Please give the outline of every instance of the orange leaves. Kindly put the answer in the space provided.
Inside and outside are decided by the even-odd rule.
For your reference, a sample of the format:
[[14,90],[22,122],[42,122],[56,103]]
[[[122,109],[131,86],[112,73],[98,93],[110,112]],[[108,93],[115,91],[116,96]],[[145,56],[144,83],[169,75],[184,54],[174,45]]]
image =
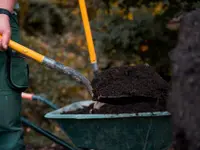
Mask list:
[[143,52],[147,52],[149,49],[149,41],[147,40],[145,40],[141,42],[139,46],[139,51]]
[[152,15],[154,16],[159,15],[166,11],[168,7],[166,4],[165,5],[163,1],[161,1],[157,3],[154,8]]
[[110,12],[109,13],[106,11],[105,10],[105,14],[110,15],[114,15],[119,16],[125,19],[132,20],[133,20],[134,16],[132,11],[131,11],[126,12],[128,11],[124,8],[122,8],[118,5],[120,4],[119,1],[113,1],[115,2],[110,2],[111,8]]
[[118,7],[119,6],[119,2],[117,1],[113,1],[115,2],[111,2],[111,5],[115,7]]
[[154,16],[158,14],[162,11],[163,6],[163,2],[159,2],[155,7],[153,13]]
[[133,20],[134,17],[132,13],[130,11],[127,16],[128,20]]
[[140,5],[140,6],[136,8],[137,7],[130,7],[129,9],[123,8],[120,6],[120,1],[113,1],[109,3],[111,8],[109,13],[106,11],[104,12],[106,16],[107,15],[111,16],[115,15],[123,18],[124,19],[130,20],[134,20],[134,16],[136,15],[136,16],[142,13],[148,13],[153,16],[160,15],[164,12],[166,11],[167,7],[166,7],[167,5],[162,1],[155,3],[151,3],[150,7],[146,7],[145,5]]
[[74,9],[71,13],[74,15],[80,15],[80,10],[78,9]]
[[74,34],[70,32],[71,33],[67,33],[65,41],[65,44],[69,45],[73,45],[78,47],[78,50],[82,51],[87,50],[87,46],[86,43],[85,39],[84,35],[85,37],[84,33],[82,36],[82,34],[76,35],[78,34]]
[[149,50],[149,49],[148,45],[141,45],[140,47],[140,51],[143,52],[145,52]]

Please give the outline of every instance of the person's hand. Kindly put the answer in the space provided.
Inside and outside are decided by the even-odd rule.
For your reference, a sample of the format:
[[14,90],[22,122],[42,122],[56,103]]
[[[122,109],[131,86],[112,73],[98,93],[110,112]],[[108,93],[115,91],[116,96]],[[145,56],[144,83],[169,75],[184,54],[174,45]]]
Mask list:
[[2,36],[2,38],[0,38],[0,51],[2,51],[7,50],[8,46],[8,43],[11,37],[11,29],[10,25],[9,16],[8,16],[4,14],[0,14],[0,33]]

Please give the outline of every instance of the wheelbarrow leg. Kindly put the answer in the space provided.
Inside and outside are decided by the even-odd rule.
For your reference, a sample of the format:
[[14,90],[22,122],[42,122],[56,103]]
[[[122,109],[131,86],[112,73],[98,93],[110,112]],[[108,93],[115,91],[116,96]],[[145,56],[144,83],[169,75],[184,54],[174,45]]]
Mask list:
[[37,126],[25,118],[23,117],[21,117],[21,120],[23,124],[31,128],[37,132],[43,135],[56,143],[64,147],[65,148],[67,149],[65,150],[81,150],[76,148],[75,148],[71,146],[63,140],[54,135],[48,131],[45,130]]

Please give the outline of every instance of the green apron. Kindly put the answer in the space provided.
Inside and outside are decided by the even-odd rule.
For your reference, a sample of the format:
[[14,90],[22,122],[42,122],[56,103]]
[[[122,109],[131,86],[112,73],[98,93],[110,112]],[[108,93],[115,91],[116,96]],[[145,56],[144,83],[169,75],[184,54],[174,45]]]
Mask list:
[[[21,92],[23,92],[28,86],[28,77],[29,79],[28,65],[23,57],[10,49],[9,49],[5,52],[1,52],[0,50],[0,150],[25,150],[24,144],[23,141],[23,130],[21,124],[20,118],[21,112]],[[10,20],[12,31],[12,36],[11,38],[12,40],[20,43],[19,28],[16,14],[13,14]]]

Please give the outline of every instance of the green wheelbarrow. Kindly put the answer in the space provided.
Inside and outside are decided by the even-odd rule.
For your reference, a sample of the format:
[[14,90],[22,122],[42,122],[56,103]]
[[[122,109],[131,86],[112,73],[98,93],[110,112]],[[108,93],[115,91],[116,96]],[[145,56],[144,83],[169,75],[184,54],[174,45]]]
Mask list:
[[54,120],[58,122],[69,137],[76,146],[83,149],[106,150],[165,150],[169,149],[172,139],[172,132],[170,118],[170,114],[167,112],[155,112],[123,114],[64,114],[63,112],[71,111],[85,107],[83,106],[88,106],[94,102],[92,101],[80,101],[48,113],[45,116],[46,118]]
[[170,116],[169,112],[161,112],[122,114],[64,114],[63,112],[73,111],[79,109],[80,109],[93,103],[93,101],[83,101],[72,103],[72,104],[59,109],[58,107],[49,100],[45,98],[38,95],[30,94],[26,93],[22,93],[22,98],[33,101],[39,101],[46,104],[55,111],[47,113],[45,117],[52,120],[55,120],[70,139],[70,141],[66,142],[55,135],[46,130],[41,128],[28,120],[22,117],[22,123],[27,126],[31,128],[42,135],[56,143],[62,146],[67,150],[167,150],[170,146],[172,139]]

